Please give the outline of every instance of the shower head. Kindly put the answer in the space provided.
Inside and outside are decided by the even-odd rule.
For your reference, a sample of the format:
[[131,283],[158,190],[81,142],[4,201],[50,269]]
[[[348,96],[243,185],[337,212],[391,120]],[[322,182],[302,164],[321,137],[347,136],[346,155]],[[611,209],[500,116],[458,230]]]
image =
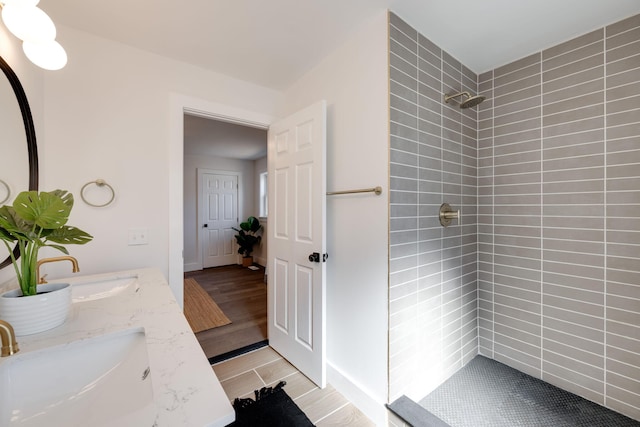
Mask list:
[[484,101],[487,97],[479,95],[471,96],[469,92],[462,92],[451,95],[445,95],[444,99],[447,104],[451,99],[456,98],[462,96],[466,96],[465,100],[459,103],[459,107],[463,109],[474,107]]
[[479,104],[485,100],[485,96],[476,95],[468,98],[460,104],[460,108],[466,109],[467,108],[471,108]]

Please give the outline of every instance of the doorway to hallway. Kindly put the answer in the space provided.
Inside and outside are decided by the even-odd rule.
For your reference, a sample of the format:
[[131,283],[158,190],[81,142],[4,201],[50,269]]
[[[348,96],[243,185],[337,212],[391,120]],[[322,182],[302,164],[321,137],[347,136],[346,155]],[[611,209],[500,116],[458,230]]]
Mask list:
[[[184,212],[183,233],[184,257],[184,278],[193,278],[230,320],[231,324],[209,329],[195,334],[209,359],[266,340],[267,293],[262,264],[266,266],[266,218],[261,217],[261,223],[265,226],[262,243],[254,248],[254,258],[258,271],[237,266],[241,259],[235,239],[237,233],[234,229],[249,216],[260,217],[260,174],[267,170],[267,130],[197,115],[184,113],[183,167],[184,193],[183,198]],[[185,311],[189,301],[185,297]],[[197,307],[194,302],[189,310]]]

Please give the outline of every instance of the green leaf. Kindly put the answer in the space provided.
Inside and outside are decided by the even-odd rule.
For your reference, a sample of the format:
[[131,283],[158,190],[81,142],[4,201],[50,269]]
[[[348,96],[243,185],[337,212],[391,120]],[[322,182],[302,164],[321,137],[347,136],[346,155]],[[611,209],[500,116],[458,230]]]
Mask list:
[[70,226],[64,226],[60,228],[55,230],[46,236],[47,241],[49,241],[61,244],[76,244],[80,245],[85,244],[92,240],[94,238],[84,231],[78,228]]
[[41,192],[33,191],[23,192],[18,195],[14,201],[13,206],[17,215],[23,218],[25,221],[30,222],[44,229],[56,229],[65,225],[68,219],[73,203],[73,198],[72,194],[62,190],[56,190],[51,192]]
[[28,240],[33,237],[33,224],[28,223],[17,215],[13,207],[5,205],[5,206],[0,207],[0,238],[7,241],[13,241],[23,239]]
[[54,248],[62,252],[67,255],[69,255],[69,253],[67,249],[63,246],[59,245],[53,245],[47,244],[49,245],[43,245],[45,246]]
[[254,233],[255,233],[261,229],[261,226],[259,221],[256,217],[252,216],[250,216],[247,221],[249,226],[249,230]]
[[0,240],[2,240],[8,242],[13,242],[17,240],[12,236],[12,235],[2,228],[0,228]]

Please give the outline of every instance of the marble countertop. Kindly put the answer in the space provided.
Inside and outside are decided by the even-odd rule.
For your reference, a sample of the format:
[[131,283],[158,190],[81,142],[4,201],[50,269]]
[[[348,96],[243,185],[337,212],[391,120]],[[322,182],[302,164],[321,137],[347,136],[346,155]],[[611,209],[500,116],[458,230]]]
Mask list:
[[157,407],[157,415],[154,427],[225,426],[235,420],[234,411],[227,397],[161,272],[152,268],[95,275],[74,277],[52,281],[79,284],[116,278],[137,277],[137,282],[119,294],[112,297],[73,303],[69,317],[63,325],[48,331],[18,338],[21,353],[37,350],[54,345],[63,344],[141,326],[145,330],[155,403]]

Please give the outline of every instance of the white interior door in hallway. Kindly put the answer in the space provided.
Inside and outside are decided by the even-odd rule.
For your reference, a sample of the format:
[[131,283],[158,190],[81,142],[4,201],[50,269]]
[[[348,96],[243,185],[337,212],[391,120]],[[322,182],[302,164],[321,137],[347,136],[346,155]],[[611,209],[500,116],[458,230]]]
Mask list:
[[234,238],[236,232],[231,228],[238,226],[238,174],[222,174],[198,169],[200,187],[199,198],[200,214],[202,219],[201,226],[201,248],[203,256],[203,268],[214,267],[235,264],[237,260],[236,246]]
[[268,133],[268,192],[269,196],[268,259],[268,336],[272,347],[320,387],[326,386],[326,307],[325,268],[326,235],[325,230],[326,208],[326,104],[323,100],[270,126]]

